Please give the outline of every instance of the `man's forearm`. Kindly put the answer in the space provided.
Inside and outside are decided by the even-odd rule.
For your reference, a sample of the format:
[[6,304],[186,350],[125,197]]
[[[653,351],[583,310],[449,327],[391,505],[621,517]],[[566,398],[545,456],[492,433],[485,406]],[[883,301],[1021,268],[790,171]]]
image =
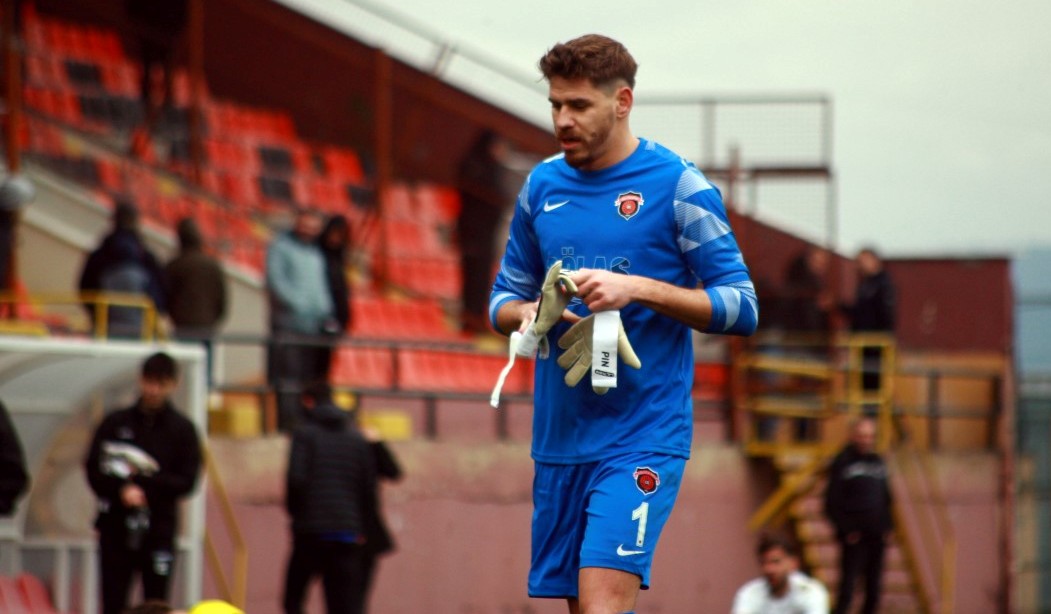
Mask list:
[[535,303],[518,299],[512,299],[501,305],[496,314],[495,322],[498,332],[507,335],[519,329],[524,321],[532,318],[532,311],[535,307]]
[[698,288],[692,289],[684,288],[647,277],[634,277],[635,284],[634,301],[664,315],[679,321],[696,330],[705,330],[711,322],[712,308],[711,301],[703,289]]

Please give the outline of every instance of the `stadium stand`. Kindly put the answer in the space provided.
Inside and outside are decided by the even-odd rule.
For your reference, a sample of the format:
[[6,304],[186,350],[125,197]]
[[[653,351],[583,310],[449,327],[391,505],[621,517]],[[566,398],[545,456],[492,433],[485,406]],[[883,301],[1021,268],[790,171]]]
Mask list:
[[[459,259],[451,235],[459,205],[456,191],[446,186],[395,184],[382,197],[384,218],[376,237],[370,182],[359,156],[349,148],[323,143],[310,143],[298,137],[292,118],[285,112],[206,98],[202,110],[206,135],[202,143],[204,158],[199,190],[186,182],[193,174],[189,158],[189,79],[184,69],[175,73],[174,106],[166,115],[156,145],[167,145],[168,151],[144,164],[126,157],[117,147],[144,118],[137,92],[141,66],[128,56],[115,32],[38,15],[31,9],[23,13],[27,44],[25,98],[30,115],[20,138],[29,158],[83,184],[108,206],[120,197],[132,198],[144,211],[146,223],[171,229],[180,217],[194,215],[208,241],[228,260],[261,274],[271,218],[294,207],[310,206],[329,214],[343,214],[350,220],[354,241],[375,271],[385,271],[390,286],[413,298],[440,299],[448,305],[458,300],[460,284]],[[448,338],[449,325],[429,319],[420,325],[387,329],[398,337]],[[367,270],[351,278],[362,281],[354,295],[370,295],[371,289],[363,281],[377,277]]]

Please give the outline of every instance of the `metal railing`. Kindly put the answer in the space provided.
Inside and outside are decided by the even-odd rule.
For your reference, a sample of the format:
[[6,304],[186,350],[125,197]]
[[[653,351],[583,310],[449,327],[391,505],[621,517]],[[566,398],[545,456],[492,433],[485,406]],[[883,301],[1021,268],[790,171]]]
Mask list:
[[149,341],[164,335],[159,325],[158,316],[154,303],[149,297],[139,294],[119,292],[90,291],[75,293],[65,293],[61,292],[24,294],[8,291],[0,293],[0,307],[7,306],[8,312],[17,315],[19,311],[27,308],[38,310],[42,307],[82,306],[89,311],[92,322],[91,333],[95,338],[107,338],[114,332],[111,326],[111,308],[122,308],[134,310],[136,316],[141,318],[141,324],[137,326],[138,334],[132,335],[133,338]]
[[904,553],[908,569],[925,611],[949,614],[955,611],[956,569],[957,543],[947,509],[947,504],[928,453],[921,451],[910,445],[898,447],[890,457],[893,472],[902,479],[894,489],[893,512],[896,533]]
[[204,546],[217,588],[224,598],[235,606],[245,609],[247,602],[248,558],[247,545],[242,533],[237,517],[211,452],[205,446],[204,453],[205,469],[209,484],[216,495],[224,527],[232,542],[233,554],[232,568],[228,578],[211,533],[206,527],[204,538]]

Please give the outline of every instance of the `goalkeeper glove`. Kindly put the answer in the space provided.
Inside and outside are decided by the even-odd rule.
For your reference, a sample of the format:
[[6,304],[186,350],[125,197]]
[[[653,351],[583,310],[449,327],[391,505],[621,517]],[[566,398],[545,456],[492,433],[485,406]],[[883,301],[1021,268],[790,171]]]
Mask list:
[[562,319],[563,313],[577,291],[575,283],[570,279],[568,271],[562,271],[562,263],[559,259],[550,267],[547,273],[542,287],[536,315],[523,335],[518,348],[518,354],[524,356],[533,356],[539,348],[541,357],[546,357],[548,353],[546,335],[549,330]]
[[[574,387],[591,369],[593,353],[593,342],[595,314],[591,314],[576,323],[558,340],[559,347],[566,351],[558,359],[558,365],[567,371],[563,379],[568,387]],[[617,351],[618,355],[625,364],[636,369],[641,369],[641,362],[632,347],[618,315],[618,328]],[[593,388],[597,394],[605,394],[609,389],[601,386]]]

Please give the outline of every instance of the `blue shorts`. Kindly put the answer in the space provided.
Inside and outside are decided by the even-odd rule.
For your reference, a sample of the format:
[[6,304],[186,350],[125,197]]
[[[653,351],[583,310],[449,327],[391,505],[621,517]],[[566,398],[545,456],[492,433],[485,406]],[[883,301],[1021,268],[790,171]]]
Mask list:
[[536,463],[533,491],[532,556],[528,585],[529,597],[569,598],[578,596],[579,569],[586,567],[597,567],[621,570],[640,576],[642,589],[647,589],[654,551],[661,531],[670,514],[679,490],[686,459],[662,454],[630,453],[591,463],[572,465]]

